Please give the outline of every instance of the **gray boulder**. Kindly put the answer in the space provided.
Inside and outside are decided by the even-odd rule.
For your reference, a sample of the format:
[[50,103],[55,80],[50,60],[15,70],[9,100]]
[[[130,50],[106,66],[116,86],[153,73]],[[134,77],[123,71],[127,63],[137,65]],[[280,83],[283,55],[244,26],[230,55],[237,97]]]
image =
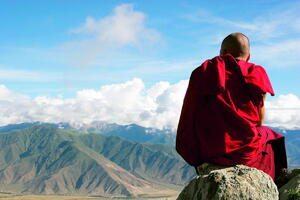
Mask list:
[[205,163],[199,167],[200,175],[194,178],[183,190],[178,197],[177,200],[279,200],[279,194],[276,186],[271,177],[263,172],[259,170],[242,165],[238,165],[231,167],[218,166]]

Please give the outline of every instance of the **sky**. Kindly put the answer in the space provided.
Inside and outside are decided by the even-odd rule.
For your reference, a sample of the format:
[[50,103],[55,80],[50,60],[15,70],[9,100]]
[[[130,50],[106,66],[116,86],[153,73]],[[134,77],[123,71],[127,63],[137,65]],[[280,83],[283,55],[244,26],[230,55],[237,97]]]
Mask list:
[[84,123],[95,121],[104,121],[122,124],[135,123],[148,127],[176,129],[184,95],[191,72],[204,61],[218,55],[221,41],[231,32],[242,32],[250,38],[251,48],[251,62],[261,65],[266,69],[275,91],[275,97],[267,97],[266,107],[267,109],[266,124],[290,129],[300,127],[300,58],[300,2],[291,0],[287,1],[277,0],[230,1],[168,0],[135,1],[99,0],[18,0],[10,1],[0,0],[0,125],[34,121]]

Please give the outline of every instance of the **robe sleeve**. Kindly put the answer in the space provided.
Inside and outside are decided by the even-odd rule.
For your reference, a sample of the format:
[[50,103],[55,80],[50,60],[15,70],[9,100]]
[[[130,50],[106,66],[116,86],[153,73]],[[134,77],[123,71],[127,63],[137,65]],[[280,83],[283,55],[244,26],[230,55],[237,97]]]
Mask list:
[[193,166],[197,166],[201,163],[199,161],[199,156],[197,138],[195,135],[195,125],[194,127],[195,119],[195,112],[197,104],[196,98],[199,96],[198,86],[194,84],[196,84],[198,78],[196,68],[191,75],[189,83],[184,99],[177,131],[176,140],[176,150],[186,162]]

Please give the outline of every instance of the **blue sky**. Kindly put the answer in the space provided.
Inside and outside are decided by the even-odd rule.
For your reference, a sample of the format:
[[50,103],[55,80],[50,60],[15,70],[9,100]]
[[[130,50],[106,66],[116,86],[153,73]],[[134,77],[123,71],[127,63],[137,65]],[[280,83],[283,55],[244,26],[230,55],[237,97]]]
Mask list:
[[146,93],[158,83],[163,81],[173,86],[183,80],[187,80],[192,70],[206,60],[218,55],[220,43],[224,37],[232,32],[242,32],[249,36],[251,43],[251,62],[264,66],[267,71],[272,82],[277,96],[269,99],[280,103],[279,95],[293,95],[296,111],[300,94],[300,66],[300,15],[298,11],[300,7],[299,1],[262,0],[244,1],[229,1],[158,0],[144,1],[140,0],[132,1],[76,0],[46,0],[42,1],[34,0],[0,1],[0,39],[0,85],[12,94],[25,96],[31,99],[36,99],[40,97],[65,100],[69,98],[77,98],[80,91],[92,90],[97,91],[106,86],[113,84],[133,83],[136,77],[143,85],[142,93]]
[[[2,83],[13,90],[34,96],[43,94],[52,95],[60,94],[72,96],[77,89],[90,88],[98,88],[104,84],[122,82],[137,77],[141,78],[149,85],[159,81],[176,82],[183,79],[187,79],[192,69],[205,60],[218,54],[220,40],[230,32],[239,31],[249,35],[252,43],[259,46],[272,45],[289,40],[299,41],[299,30],[294,30],[283,23],[295,23],[290,19],[295,17],[299,25],[299,15],[296,11],[300,4],[295,1],[265,1],[261,0],[248,2],[232,1],[228,3],[220,1],[101,1],[66,0],[62,1],[39,1],[35,0],[23,1],[2,1],[0,9],[1,26],[0,39],[0,49],[1,71],[14,70],[24,74],[23,78],[9,74],[7,78],[2,72]],[[94,36],[83,33],[77,34],[71,32],[85,23],[87,17],[91,17],[97,20],[113,15],[113,10],[117,5],[128,4],[133,4],[133,11],[145,13],[144,26],[157,32],[160,38],[155,44],[151,44],[140,47],[125,44],[119,52],[115,52],[115,48],[109,50],[113,52],[105,52],[109,58],[103,61],[99,60],[92,65],[88,63],[84,66],[75,66],[76,58],[73,63],[63,58],[77,56],[65,49],[59,49],[64,44],[70,42],[77,42]],[[300,72],[297,61],[287,66],[276,65],[270,60],[259,60],[266,68],[278,94],[294,93],[299,96],[300,91],[297,87],[300,83],[298,76]],[[260,20],[267,24],[280,23],[274,30],[258,30],[258,33],[242,26],[254,26]],[[286,22],[276,22],[281,15],[289,15]],[[31,73],[42,76],[41,80],[37,77],[33,80],[28,80]],[[287,60],[288,53],[284,52],[280,60]],[[172,65],[180,65],[171,70],[165,70],[161,68],[172,68]],[[148,65],[147,70],[138,69]],[[280,28],[288,28],[292,30],[280,30]],[[252,62],[257,59],[252,55]],[[86,77],[82,80],[82,73]],[[290,13],[279,13],[290,11]]]

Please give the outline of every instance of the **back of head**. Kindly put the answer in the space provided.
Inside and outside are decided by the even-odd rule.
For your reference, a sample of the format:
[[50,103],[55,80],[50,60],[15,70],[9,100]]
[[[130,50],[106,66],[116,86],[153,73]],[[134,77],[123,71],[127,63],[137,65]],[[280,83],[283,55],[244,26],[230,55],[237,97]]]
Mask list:
[[241,33],[233,33],[229,35],[223,40],[221,47],[220,54],[220,55],[224,55],[228,53],[229,53],[234,57],[238,59],[245,60],[247,60],[250,54],[250,45],[248,37]]

